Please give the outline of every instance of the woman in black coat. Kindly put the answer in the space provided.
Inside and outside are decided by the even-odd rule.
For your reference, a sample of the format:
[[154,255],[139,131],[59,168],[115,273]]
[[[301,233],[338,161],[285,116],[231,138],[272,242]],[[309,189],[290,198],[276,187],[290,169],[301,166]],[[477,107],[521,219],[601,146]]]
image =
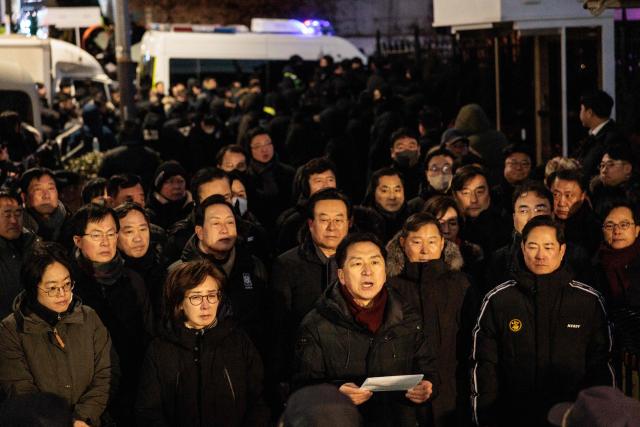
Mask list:
[[246,334],[224,315],[225,308],[222,292],[225,277],[208,261],[193,261],[180,264],[168,276],[164,290],[164,302],[167,309],[166,330],[149,347],[142,371],[136,406],[136,418],[139,426],[160,426],[191,427],[222,426],[227,427],[244,426],[249,427],[266,426],[269,418],[268,410],[262,398],[263,366],[256,349]]
[[418,213],[409,217],[402,229],[387,245],[388,284],[402,295],[404,299],[413,303],[422,315],[422,321],[426,337],[435,348],[438,372],[441,381],[440,394],[433,402],[433,409],[435,426],[440,427],[458,426],[463,425],[464,409],[469,396],[468,389],[463,387],[468,381],[465,362],[467,358],[470,339],[470,326],[473,320],[470,286],[465,274],[459,271],[463,264],[462,257],[457,246],[443,237],[438,219],[426,213]]

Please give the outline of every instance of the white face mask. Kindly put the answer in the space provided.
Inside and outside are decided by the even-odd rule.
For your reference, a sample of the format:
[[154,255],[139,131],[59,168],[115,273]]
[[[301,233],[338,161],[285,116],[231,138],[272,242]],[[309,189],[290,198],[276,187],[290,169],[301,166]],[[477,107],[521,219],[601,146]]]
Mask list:
[[445,192],[449,187],[451,183],[452,178],[452,174],[439,174],[439,175],[432,177],[427,178],[430,185],[437,191],[441,192]]
[[247,212],[248,208],[248,202],[246,198],[238,197],[233,197],[232,200],[232,204],[237,210],[240,216],[242,216]]

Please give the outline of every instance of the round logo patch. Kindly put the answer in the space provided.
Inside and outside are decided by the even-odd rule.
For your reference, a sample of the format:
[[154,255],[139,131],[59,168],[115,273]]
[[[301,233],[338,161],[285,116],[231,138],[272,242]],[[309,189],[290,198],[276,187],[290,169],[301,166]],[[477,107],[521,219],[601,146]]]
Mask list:
[[522,324],[521,320],[517,319],[512,319],[509,323],[509,329],[513,332],[519,332],[522,328]]

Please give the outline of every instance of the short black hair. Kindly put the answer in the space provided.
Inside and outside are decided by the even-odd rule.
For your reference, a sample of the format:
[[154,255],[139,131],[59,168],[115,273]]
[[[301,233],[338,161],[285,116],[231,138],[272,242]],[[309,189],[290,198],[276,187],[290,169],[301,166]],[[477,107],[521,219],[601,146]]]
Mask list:
[[370,242],[376,245],[380,249],[383,259],[386,259],[387,255],[386,250],[377,236],[372,233],[367,232],[363,233],[352,233],[346,236],[337,247],[335,258],[338,268],[343,268],[347,257],[348,248],[354,244],[362,242]]
[[35,245],[29,256],[25,258],[20,274],[21,283],[30,301],[37,301],[37,288],[47,267],[56,262],[61,263],[68,271],[73,281],[73,270],[71,260],[67,257],[65,249],[61,245],[51,242],[40,242]]
[[101,221],[107,216],[111,216],[116,226],[116,231],[119,231],[119,221],[113,209],[109,207],[92,203],[90,203],[82,206],[71,218],[71,226],[72,236],[81,236],[84,234],[89,223],[93,223]]
[[306,211],[307,219],[314,220],[314,213],[315,205],[319,202],[323,200],[340,200],[346,205],[347,213],[348,218],[351,218],[352,212],[352,206],[351,202],[348,197],[341,191],[337,189],[333,188],[325,188],[315,193],[311,196],[307,202],[306,207]]
[[299,168],[296,174],[297,182],[299,186],[298,191],[305,197],[309,197],[310,191],[309,178],[314,174],[319,174],[330,170],[337,179],[337,170],[335,165],[332,161],[325,157],[318,157],[310,160]]
[[547,185],[550,189],[552,187],[554,182],[558,179],[568,181],[572,181],[577,183],[582,191],[584,192],[588,190],[588,181],[584,173],[579,169],[574,170],[572,169],[563,169],[553,173],[547,177]]
[[604,153],[608,155],[611,159],[616,160],[624,161],[629,163],[633,166],[635,166],[636,160],[633,152],[628,144],[617,143],[619,144],[614,144],[607,147]]
[[0,190],[0,199],[11,199],[17,202],[19,206],[23,206],[23,201],[19,194],[15,191],[13,191],[9,189],[3,189],[5,188],[1,189]]
[[406,219],[401,230],[400,236],[405,239],[410,232],[415,232],[425,225],[432,224],[437,228],[439,233],[442,238],[443,234],[441,225],[437,218],[433,215],[429,213],[422,211],[413,214]]
[[591,109],[599,118],[608,118],[611,114],[614,103],[613,99],[607,92],[600,90],[595,90],[582,95],[580,99],[580,104],[584,106],[587,109]]
[[428,167],[430,160],[437,156],[446,156],[452,159],[452,162],[455,162],[456,158],[455,154],[454,154],[443,146],[435,146],[428,151],[424,161],[425,169]]
[[565,235],[564,230],[564,226],[559,222],[555,220],[549,215],[540,215],[534,217],[527,222],[522,231],[522,242],[525,244],[530,233],[534,228],[541,227],[547,227],[554,228],[556,232],[556,238],[559,244],[562,245],[566,243]]
[[534,162],[534,157],[533,153],[531,149],[528,145],[521,143],[514,143],[506,146],[502,151],[503,156],[505,160],[512,155],[516,153],[521,153],[527,155],[533,164]]
[[[203,226],[206,210],[209,207],[213,205],[220,204],[227,206],[235,217],[235,211],[232,205],[226,201],[222,195],[213,195],[208,197],[194,208],[194,217],[195,225]],[[237,224],[237,218],[236,221]]]
[[375,202],[375,192],[379,184],[380,178],[384,176],[398,176],[402,184],[403,188],[405,187],[405,182],[403,174],[398,170],[394,168],[390,167],[386,167],[378,170],[373,173],[369,181],[369,183],[364,199],[363,204],[366,206],[374,206]]
[[247,150],[250,150],[251,146],[251,142],[256,136],[265,134],[270,135],[269,131],[265,128],[260,126],[252,128],[245,134],[244,142],[245,140],[245,146]]
[[515,213],[515,206],[518,199],[526,194],[531,192],[536,193],[540,197],[546,199],[549,203],[550,207],[553,207],[553,196],[551,192],[545,185],[538,181],[532,180],[527,180],[518,185],[515,188],[512,197],[512,209]]
[[86,183],[82,189],[81,195],[84,203],[91,203],[92,199],[103,196],[107,187],[108,181],[104,178],[98,177],[90,180]]
[[150,219],[148,214],[145,209],[138,204],[133,202],[128,201],[123,203],[114,209],[114,211],[118,219],[119,220],[125,217],[132,211],[136,211],[142,214],[145,219],[147,223],[150,223]]
[[221,147],[217,153],[216,158],[216,165],[221,166],[225,154],[228,152],[236,153],[244,155],[247,160],[249,157],[245,149],[241,145],[235,144],[232,144]]
[[636,225],[640,225],[640,210],[637,204],[624,200],[616,200],[607,205],[604,217],[605,218],[610,214],[613,209],[618,208],[626,208],[630,210],[632,214],[633,220]]
[[403,127],[396,130],[391,134],[389,147],[393,149],[395,142],[401,139],[406,138],[414,139],[418,143],[418,136],[416,132],[406,127]]
[[192,178],[190,187],[191,193],[194,198],[196,204],[200,203],[199,202],[199,189],[202,185],[213,181],[220,180],[226,180],[231,186],[231,182],[227,173],[223,170],[216,167],[207,167],[201,169],[196,172]]
[[121,174],[113,175],[109,180],[107,186],[107,192],[110,197],[115,198],[118,194],[121,189],[131,188],[137,185],[142,185],[142,181],[138,175],[128,173],[126,174]]
[[488,184],[488,177],[487,173],[484,168],[474,165],[466,165],[457,169],[452,179],[451,186],[452,191],[460,191],[464,187],[465,183],[476,176],[480,176],[484,177]]
[[34,179],[38,180],[45,176],[49,176],[55,183],[55,174],[50,169],[46,168],[39,167],[35,167],[27,170],[23,174],[20,180],[20,186],[21,190],[24,194],[28,194],[28,189],[29,185]]

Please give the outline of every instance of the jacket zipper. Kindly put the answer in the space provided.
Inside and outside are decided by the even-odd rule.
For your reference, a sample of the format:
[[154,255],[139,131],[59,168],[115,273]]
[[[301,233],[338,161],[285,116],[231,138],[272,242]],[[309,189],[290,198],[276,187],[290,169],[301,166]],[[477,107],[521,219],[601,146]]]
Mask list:
[[235,392],[234,389],[230,376],[226,367],[224,367],[224,371],[225,377],[228,383],[234,402],[235,402],[236,398]]

